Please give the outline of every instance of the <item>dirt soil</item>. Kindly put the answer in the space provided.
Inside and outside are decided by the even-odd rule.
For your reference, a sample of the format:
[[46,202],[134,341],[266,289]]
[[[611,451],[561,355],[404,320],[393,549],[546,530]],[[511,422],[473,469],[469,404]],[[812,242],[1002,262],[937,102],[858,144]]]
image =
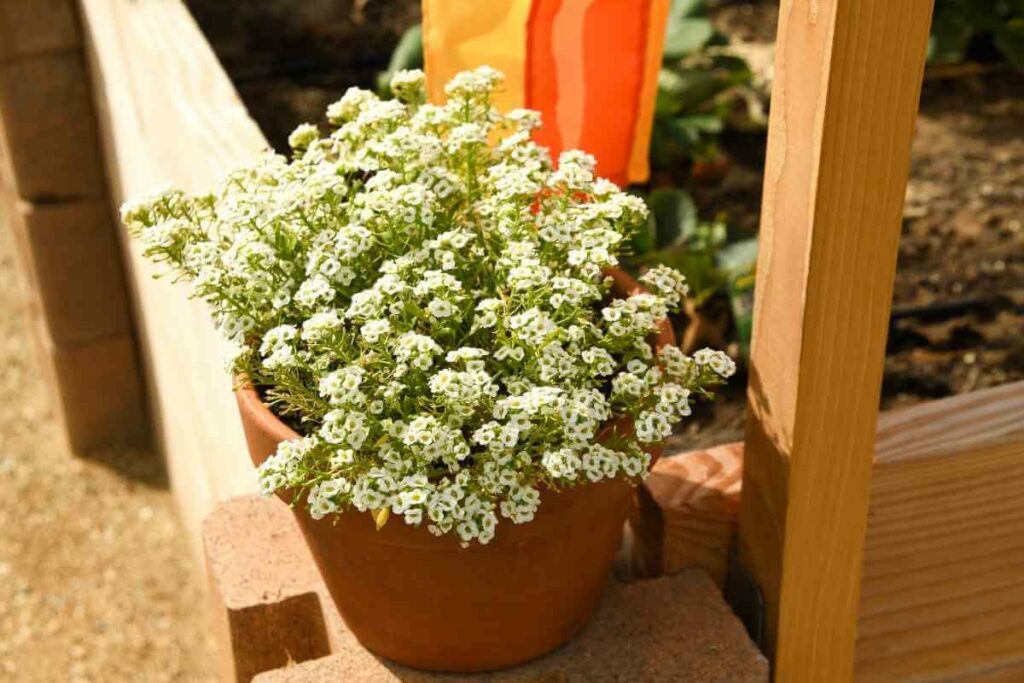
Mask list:
[[420,21],[420,0],[260,0],[256,2],[237,2],[233,0],[184,0],[210,41],[236,86],[246,105],[276,150],[287,151],[287,135],[301,122],[322,120],[327,106],[353,85],[373,89],[377,71],[385,69],[393,49],[406,28]]
[[0,214],[0,394],[7,397],[0,422],[0,681],[48,682],[55,681],[215,681],[214,654],[203,581],[177,520],[160,458],[146,451],[110,450],[84,460],[71,455],[62,440],[30,341],[12,254],[10,235]]
[[885,378],[885,404],[892,405],[924,398],[945,396],[1024,379],[1024,134],[1024,74],[997,70],[983,76],[926,82],[913,149],[911,175],[906,197]]
[[[925,83],[908,187],[881,406],[887,408],[1024,379],[1024,140],[1024,75],[995,66],[951,78],[928,78]],[[287,134],[298,122],[322,120],[322,110],[351,84],[373,88],[375,73],[385,67],[390,52],[404,29],[418,19],[418,0],[312,1],[270,0],[238,6],[225,0],[187,0],[259,124],[275,147],[284,151]],[[736,163],[719,186],[695,191],[702,215],[728,214],[730,223],[744,230],[757,229],[765,136],[725,134],[722,145]],[[713,5],[713,18],[721,31],[744,43],[765,44],[773,41],[778,10],[772,2],[721,0]],[[738,377],[713,409],[705,407],[679,437],[686,444],[712,443],[742,437],[744,377]]]

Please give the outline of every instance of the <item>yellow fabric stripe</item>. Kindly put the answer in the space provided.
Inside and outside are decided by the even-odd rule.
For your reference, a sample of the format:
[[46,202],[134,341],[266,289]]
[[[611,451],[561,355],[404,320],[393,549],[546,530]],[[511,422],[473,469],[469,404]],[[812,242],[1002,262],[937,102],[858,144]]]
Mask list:
[[649,175],[649,150],[650,138],[653,125],[653,118],[658,76],[661,67],[666,24],[671,0],[652,0],[648,28],[648,34],[645,61],[645,71],[639,105],[639,109],[627,173],[628,180],[633,183],[646,181]]
[[502,111],[523,106],[525,98],[526,27],[532,0],[487,0],[483,1],[443,0],[423,0],[423,28],[424,56],[430,102],[441,103],[445,101],[444,86],[457,72],[487,64],[506,74],[506,82],[502,91],[495,94],[495,106]]

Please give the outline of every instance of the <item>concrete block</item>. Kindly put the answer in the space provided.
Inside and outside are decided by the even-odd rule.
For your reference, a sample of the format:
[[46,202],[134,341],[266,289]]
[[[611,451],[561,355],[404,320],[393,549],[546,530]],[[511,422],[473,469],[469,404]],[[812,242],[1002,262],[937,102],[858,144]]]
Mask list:
[[568,644],[541,659],[507,670],[470,676],[435,674],[413,670],[375,656],[350,639],[330,656],[256,675],[253,683],[308,683],[334,681],[353,683],[434,683],[462,681],[534,683],[588,683],[594,681],[671,681],[677,683],[766,683],[769,679],[768,662],[748,638],[741,623],[729,609],[711,580],[700,570],[690,570],[673,576],[627,584],[613,584],[590,624]]
[[225,681],[249,681],[256,673],[327,655],[330,651],[326,627],[318,593],[319,577],[312,559],[288,508],[276,499],[245,497],[222,503],[203,523],[203,538],[214,609],[214,620],[218,642],[221,678]]
[[89,200],[64,204],[35,205],[19,201],[17,208],[18,218],[12,222],[21,258],[28,260],[23,270],[28,274],[52,340],[59,349],[82,346],[104,338],[131,334],[128,299],[119,246],[112,217],[106,201]]
[[0,119],[14,177],[14,189],[22,199],[41,202],[86,198],[98,198],[105,195],[105,185],[89,83],[82,56],[79,51],[47,53],[30,59],[0,64]]
[[0,62],[36,55],[42,53],[76,48],[81,45],[79,28],[74,0],[0,0]]
[[[581,634],[560,649],[536,661],[504,671],[468,676],[441,675],[412,670],[381,658],[364,649],[345,626],[328,596],[289,509],[278,500],[247,496],[222,503],[205,522],[204,533],[210,576],[222,621],[238,625],[225,630],[230,639],[221,641],[223,654],[238,658],[226,672],[224,680],[243,680],[240,672],[260,671],[253,680],[262,683],[294,683],[312,681],[345,681],[350,683],[444,681],[652,681],[762,683],[769,680],[768,662],[749,639],[710,578],[701,570],[689,570],[670,577],[624,584],[613,582],[594,618]],[[255,607],[266,610],[308,593],[319,596],[320,615],[295,609],[292,616],[299,622],[276,635],[260,623],[235,620],[234,613]],[[315,632],[326,623],[328,645],[317,639],[298,655],[271,667],[269,659],[256,663],[260,653],[275,652],[274,659],[285,660],[282,650],[304,641],[295,634]]]

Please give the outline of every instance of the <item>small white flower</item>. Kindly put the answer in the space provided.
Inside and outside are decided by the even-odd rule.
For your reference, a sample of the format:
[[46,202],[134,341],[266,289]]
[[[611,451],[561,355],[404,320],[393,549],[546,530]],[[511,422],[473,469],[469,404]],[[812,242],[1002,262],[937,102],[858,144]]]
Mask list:
[[[447,86],[447,103],[426,103],[422,70],[400,71],[392,79],[393,100],[354,87],[328,108],[330,132],[304,123],[290,135],[293,155],[264,154],[252,166],[233,172],[219,190],[203,196],[168,190],[123,207],[124,224],[152,259],[167,264],[209,308],[231,346],[230,370],[255,382],[272,408],[307,436],[281,445],[257,470],[261,491],[305,494],[308,514],[317,519],[348,512],[388,510],[406,523],[457,537],[460,543],[489,543],[499,524],[527,524],[539,511],[541,485],[559,489],[617,477],[641,477],[651,461],[641,447],[661,441],[693,410],[692,402],[736,372],[734,361],[721,351],[701,350],[691,358],[672,346],[653,352],[648,340],[669,311],[677,311],[688,289],[681,273],[657,265],[640,276],[649,293],[618,299],[609,276],[632,232],[648,219],[644,201],[595,176],[595,159],[582,151],[565,151],[556,164],[532,136],[541,116],[525,109],[502,114],[492,107],[504,77],[487,66],[457,75]],[[606,438],[610,420],[632,421],[635,429]]]
[[375,343],[378,341],[391,330],[391,325],[389,321],[385,319],[378,319],[369,321],[363,324],[360,330],[362,338],[369,343]]
[[413,69],[411,70],[399,70],[392,77],[390,83],[390,89],[395,96],[401,100],[407,102],[418,102],[422,100],[424,96],[425,80],[425,75],[423,71],[419,69]]
[[433,299],[428,305],[427,310],[434,318],[441,319],[447,318],[453,315],[455,311],[454,306],[449,302],[443,299]]
[[715,373],[724,379],[730,377],[736,372],[736,364],[728,355],[721,351],[706,348],[697,351],[694,355],[693,360],[699,366],[704,366],[708,367]]
[[304,123],[295,128],[289,136],[288,141],[290,147],[295,150],[304,150],[319,138],[319,131],[313,124]]

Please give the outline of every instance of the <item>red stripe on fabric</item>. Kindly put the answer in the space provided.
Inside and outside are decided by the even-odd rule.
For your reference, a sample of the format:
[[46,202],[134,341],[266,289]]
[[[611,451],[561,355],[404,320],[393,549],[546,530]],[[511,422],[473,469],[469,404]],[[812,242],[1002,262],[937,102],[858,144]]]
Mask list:
[[525,107],[542,112],[542,127],[535,131],[533,137],[537,143],[549,148],[555,161],[561,149],[561,136],[558,129],[557,108],[559,89],[557,79],[555,48],[552,37],[552,29],[554,20],[564,0],[533,0],[527,25],[525,84]]
[[596,157],[598,174],[625,186],[635,132],[646,65],[646,49],[650,12],[650,0],[594,0],[586,13],[584,58],[585,80],[585,115],[580,147]]

